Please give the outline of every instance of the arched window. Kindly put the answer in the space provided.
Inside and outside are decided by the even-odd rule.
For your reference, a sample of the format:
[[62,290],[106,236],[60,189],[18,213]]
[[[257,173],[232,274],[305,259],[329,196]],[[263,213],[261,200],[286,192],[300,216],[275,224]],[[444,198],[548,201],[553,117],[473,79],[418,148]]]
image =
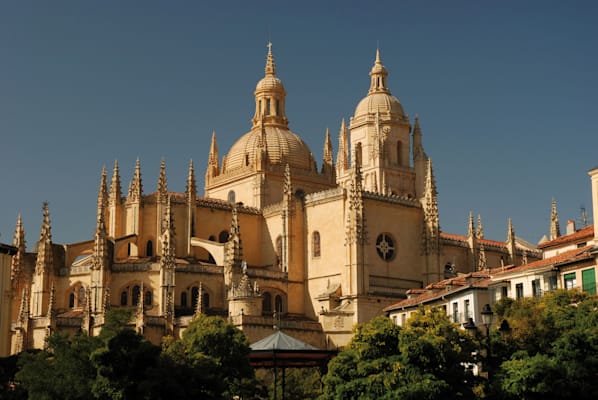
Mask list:
[[181,294],[181,307],[187,307],[187,292],[185,291],[184,290]]
[[85,289],[82,285],[80,288],[79,286],[78,292],[77,305],[78,307],[82,307],[84,306],[85,298]]
[[128,294],[126,290],[125,290],[121,292],[121,296],[120,301],[121,306],[126,306],[127,304]]
[[210,301],[209,294],[210,293],[204,292],[202,296],[202,305],[204,309],[208,309],[210,305]]
[[228,193],[228,197],[227,195],[228,201],[230,203],[235,203],[235,197],[236,199],[235,192],[232,190],[231,189]]
[[399,166],[402,164],[402,159],[401,155],[402,151],[402,145],[401,141],[397,141],[396,147],[396,151],[397,163]]
[[75,296],[74,292],[69,294],[69,308],[73,308],[75,303]]
[[263,292],[263,300],[262,309],[263,313],[271,313],[272,309],[272,300],[271,295],[269,292],[265,292],[264,294]]
[[270,109],[271,104],[271,100],[269,99],[270,98],[266,99],[266,113],[264,114],[269,115],[271,114]]
[[226,231],[221,231],[219,235],[219,243],[226,243],[228,241],[229,237],[229,233]]
[[191,298],[192,306],[195,309],[197,306],[197,304],[199,296],[199,288],[197,287],[193,287],[191,291],[191,295],[192,299]]
[[276,295],[275,300],[275,311],[281,313],[283,310],[283,303],[282,298],[280,295]]
[[320,257],[321,253],[320,240],[320,235],[318,231],[314,231],[312,235],[312,251],[313,257]]
[[152,305],[152,291],[149,290],[145,292],[144,301],[145,305],[150,306]]
[[355,157],[356,158],[355,161],[356,165],[362,166],[362,146],[361,142],[359,142],[356,144]]
[[131,243],[128,243],[127,246],[127,256],[130,256],[131,254]]
[[275,102],[275,111],[277,116],[281,115],[280,114],[280,103],[278,99],[276,99]]
[[137,285],[133,287],[132,294],[132,305],[134,306],[138,305],[141,293],[141,289],[140,286]]
[[148,240],[148,241],[146,245],[146,256],[148,257],[152,257],[153,255],[153,244],[151,240]]
[[280,267],[282,262],[282,250],[283,252],[282,243],[282,237],[279,235],[276,240],[276,265]]

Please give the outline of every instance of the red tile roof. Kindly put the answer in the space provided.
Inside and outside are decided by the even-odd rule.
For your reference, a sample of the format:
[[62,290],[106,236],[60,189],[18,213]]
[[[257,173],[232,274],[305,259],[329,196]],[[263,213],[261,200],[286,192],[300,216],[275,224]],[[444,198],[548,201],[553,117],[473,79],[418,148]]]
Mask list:
[[496,268],[491,271],[491,275],[494,277],[504,274],[509,274],[514,272],[518,272],[554,265],[561,264],[567,262],[573,262],[593,257],[592,256],[589,251],[594,246],[590,245],[582,248],[574,249],[564,252],[555,256],[529,263],[529,264],[517,266],[505,266],[505,268]]
[[[433,300],[439,297],[452,294],[467,288],[487,288],[490,281],[490,277],[488,273],[484,271],[480,271],[458,276],[428,285],[425,289],[413,289],[408,292],[413,293],[421,293],[421,294],[386,307],[383,311],[391,311],[400,308],[414,306],[429,301]],[[471,280],[469,284],[467,280]]]
[[588,226],[578,230],[574,233],[567,235],[560,236],[555,239],[538,244],[538,249],[544,249],[550,247],[554,247],[565,244],[572,244],[587,238],[592,238],[594,234],[594,228],[592,224]]

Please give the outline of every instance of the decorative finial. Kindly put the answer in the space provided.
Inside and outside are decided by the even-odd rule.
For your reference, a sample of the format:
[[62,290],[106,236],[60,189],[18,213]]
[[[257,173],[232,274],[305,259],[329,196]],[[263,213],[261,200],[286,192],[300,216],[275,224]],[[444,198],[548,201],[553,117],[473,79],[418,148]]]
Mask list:
[[274,59],[272,52],[272,44],[270,41],[267,46],[268,47],[268,51],[265,70],[265,74],[274,76],[276,72],[275,70],[275,66]]

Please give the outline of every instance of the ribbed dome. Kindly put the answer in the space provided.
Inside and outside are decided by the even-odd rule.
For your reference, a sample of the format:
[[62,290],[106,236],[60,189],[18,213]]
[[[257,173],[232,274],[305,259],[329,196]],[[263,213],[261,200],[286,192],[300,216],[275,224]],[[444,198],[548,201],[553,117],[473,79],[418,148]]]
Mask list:
[[386,93],[381,93],[379,92],[370,94],[361,100],[356,107],[354,117],[355,118],[379,111],[381,113],[390,113],[398,117],[404,117],[404,111],[400,102],[396,97]]
[[[314,170],[314,161],[313,156],[309,148],[299,136],[287,129],[276,126],[265,126],[265,146],[267,151],[268,161],[268,165],[279,165],[283,166],[288,163],[291,169]],[[254,165],[259,151],[259,142],[262,135],[260,129],[254,129],[241,137],[231,148],[226,158],[225,172],[231,171],[236,169]]]
[[255,92],[258,93],[262,91],[280,90],[284,91],[284,87],[281,80],[277,76],[268,75],[261,79],[256,86]]

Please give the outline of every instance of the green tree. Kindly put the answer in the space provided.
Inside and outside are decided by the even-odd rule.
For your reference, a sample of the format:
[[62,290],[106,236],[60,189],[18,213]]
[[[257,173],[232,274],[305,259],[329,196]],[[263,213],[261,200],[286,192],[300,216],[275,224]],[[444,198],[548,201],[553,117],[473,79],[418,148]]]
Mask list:
[[69,339],[66,335],[55,334],[49,337],[47,343],[47,350],[36,352],[26,352],[22,353],[19,360],[20,370],[16,375],[16,379],[28,393],[29,399],[87,399],[92,398],[91,388],[89,383],[95,379],[95,369],[89,361],[90,354],[98,347],[99,341],[95,338],[82,335],[76,335]]
[[324,387],[322,399],[430,399],[473,398],[472,385],[473,378],[467,367],[473,362],[472,351],[476,346],[472,339],[455,324],[451,323],[443,310],[422,308],[410,319],[404,329],[395,325],[387,317],[377,317],[367,324],[356,326],[353,339],[339,355],[329,363],[329,371],[323,379]]
[[203,315],[191,321],[181,340],[172,343],[166,347],[166,353],[175,365],[185,366],[188,372],[184,375],[193,383],[193,387],[201,392],[203,398],[230,398],[234,396],[248,397],[256,394],[258,385],[254,372],[249,363],[247,356],[250,351],[249,343],[242,332],[224,319],[220,317]]
[[534,399],[549,396],[556,399],[565,399],[569,398],[586,399],[593,398],[598,390],[597,374],[598,364],[598,299],[578,291],[566,291],[562,290],[547,294],[541,298],[500,301],[495,308],[500,319],[506,319],[512,328],[512,333],[505,338],[493,335],[493,347],[501,350],[494,353],[498,360],[496,389],[504,398],[523,399]]

